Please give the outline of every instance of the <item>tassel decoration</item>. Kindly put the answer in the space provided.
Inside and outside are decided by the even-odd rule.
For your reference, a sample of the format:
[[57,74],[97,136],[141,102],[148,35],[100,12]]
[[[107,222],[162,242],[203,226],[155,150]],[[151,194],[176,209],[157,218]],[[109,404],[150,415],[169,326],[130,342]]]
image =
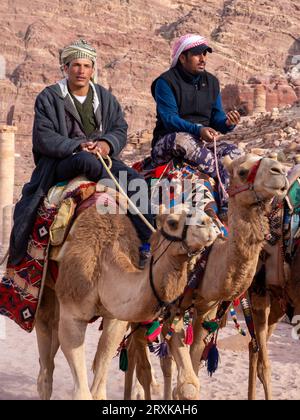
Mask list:
[[238,322],[237,315],[235,310],[233,306],[231,306],[230,309],[230,314],[235,325],[235,327],[242,336],[246,336],[246,332],[243,330]]
[[201,361],[207,362],[205,361],[207,361],[209,352],[213,344],[214,344],[213,337],[212,338],[212,339],[206,343],[205,349],[204,350],[202,354]]
[[210,333],[214,333],[219,327],[219,323],[215,320],[211,320],[213,321],[204,321],[202,325],[203,325],[203,329],[204,328]]
[[187,328],[185,336],[185,341],[183,342],[187,345],[192,345],[193,341],[193,325],[190,323]]
[[155,352],[155,348],[153,344],[153,342],[148,342],[148,346],[150,353],[154,353]]
[[168,356],[169,355],[169,351],[168,344],[166,340],[165,340],[158,345],[157,345],[154,352],[158,357],[163,358]]
[[187,345],[192,345],[194,337],[193,332],[193,328],[194,310],[194,303],[195,299],[193,297],[192,305],[188,313],[188,317],[186,325],[187,325],[187,328],[185,334],[185,338],[184,343]]
[[148,328],[147,327],[146,336],[148,341],[153,341],[158,337],[161,332],[162,328],[162,324],[157,320],[155,322],[154,320]]
[[250,303],[247,297],[246,293],[242,296],[241,301],[241,305],[246,323],[249,333],[251,337],[251,345],[252,343],[253,352],[258,352],[259,348],[258,345],[256,338],[253,320],[252,316],[251,307]]
[[217,343],[213,343],[208,353],[207,362],[207,367],[208,375],[211,376],[216,371],[218,367],[219,357],[219,353],[216,344]]
[[119,362],[119,369],[125,372],[128,370],[128,358],[127,349],[125,346],[121,349],[120,353]]

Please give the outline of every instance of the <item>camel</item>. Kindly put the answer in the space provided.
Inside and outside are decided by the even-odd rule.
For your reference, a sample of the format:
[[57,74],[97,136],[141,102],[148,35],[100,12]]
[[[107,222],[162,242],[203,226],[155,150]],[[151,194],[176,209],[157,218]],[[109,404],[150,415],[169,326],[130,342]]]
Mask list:
[[102,357],[111,360],[126,330],[128,321],[137,322],[155,318],[164,304],[171,302],[183,292],[187,279],[186,271],[187,261],[191,253],[198,252],[213,242],[216,237],[216,230],[210,218],[203,212],[196,215],[191,225],[187,213],[164,215],[159,219],[158,231],[152,235],[151,241],[153,252],[152,259],[143,271],[136,268],[139,242],[136,232],[129,219],[123,214],[113,215],[97,213],[95,205],[82,212],[74,222],[60,253],[59,274],[55,287],[48,275],[37,318],[36,327],[40,359],[40,370],[38,378],[38,391],[41,399],[49,399],[51,395],[55,355],[60,345],[72,371],[74,382],[73,399],[90,399],[97,388],[97,363],[95,379],[91,394],[88,385],[84,351],[84,338],[88,322],[96,316],[104,316],[103,331],[99,344],[104,349]]
[[[280,242],[277,246],[271,247],[267,250],[269,255],[265,262],[265,276],[255,278],[253,284],[249,290],[253,320],[258,348],[258,352],[254,352],[250,343],[249,346],[249,371],[248,398],[253,401],[256,396],[256,382],[257,376],[263,385],[266,400],[272,399],[271,375],[271,368],[268,353],[267,345],[270,338],[278,323],[285,313],[285,302],[282,300],[287,300],[293,311],[293,315],[300,315],[300,247],[297,249],[290,266],[287,265],[283,266],[283,257],[280,252],[278,257],[278,250],[283,245]],[[279,258],[282,266],[278,272],[274,274],[274,266],[277,267],[273,258]]]
[[[249,288],[255,274],[259,256],[265,241],[264,240],[268,232],[268,221],[266,215],[269,209],[270,200],[274,197],[283,198],[287,191],[288,183],[282,166],[277,161],[263,157],[253,185],[253,189],[240,192],[229,198],[229,237],[227,242],[216,239],[209,257],[203,280],[198,290],[198,295],[195,304],[197,311],[197,315],[194,325],[194,340],[190,349],[190,353],[193,367],[197,376],[199,370],[201,357],[205,346],[203,339],[207,334],[202,325],[204,319],[214,319],[218,303],[235,299],[245,292]],[[251,164],[246,157],[241,157],[227,166],[231,176],[231,188],[233,192],[238,184],[246,183],[244,169],[251,169]],[[171,383],[169,374],[164,397],[170,397],[170,387]],[[171,368],[165,367],[165,371],[169,372]],[[261,167],[262,163],[266,163],[266,167]],[[177,398],[181,396],[177,389]],[[274,189],[270,188],[274,181]],[[171,362],[166,358],[166,364]],[[184,306],[188,308],[188,303]],[[176,389],[174,394],[176,398]]]
[[[195,304],[197,312],[194,328],[194,341],[189,353],[188,349],[183,343],[184,332],[182,322],[177,325],[176,332],[170,341],[170,350],[176,362],[178,373],[177,386],[173,393],[174,397],[180,399],[198,399],[199,388],[198,373],[202,353],[204,349],[203,337],[208,333],[202,327],[203,320],[212,319],[216,312],[218,304],[223,301],[230,301],[238,297],[248,289],[253,279],[261,250],[268,231],[268,221],[266,213],[273,197],[281,198],[286,194],[288,183],[283,167],[277,161],[267,158],[262,158],[249,154],[241,157],[233,162],[227,159],[224,163],[230,174],[230,186],[231,196],[229,200],[229,239],[217,238],[210,253],[204,277],[198,288]],[[150,389],[151,373],[149,365],[145,359],[147,353],[142,354],[141,346],[138,342],[135,351],[139,351],[138,363],[142,364],[137,369],[137,376],[145,388],[145,398],[150,398]],[[165,378],[165,386],[164,399],[171,399],[171,358],[162,359],[162,365]],[[191,303],[191,296],[185,296],[181,305],[182,315]],[[125,398],[130,398],[130,391],[131,381],[128,377],[125,389]],[[141,340],[140,336],[137,340]]]

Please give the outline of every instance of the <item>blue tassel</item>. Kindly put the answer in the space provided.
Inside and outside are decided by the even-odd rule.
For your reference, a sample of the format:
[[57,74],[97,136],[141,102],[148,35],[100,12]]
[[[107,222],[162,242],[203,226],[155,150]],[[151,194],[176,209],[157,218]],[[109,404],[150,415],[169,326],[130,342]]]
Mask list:
[[148,342],[148,347],[150,352],[153,353],[155,352],[155,350],[154,346],[152,342]]
[[168,344],[166,341],[164,341],[157,346],[156,345],[155,351],[154,353],[161,358],[167,357],[169,355]]
[[218,368],[219,354],[216,344],[214,343],[211,347],[208,354],[207,361],[207,369],[209,376],[213,376],[212,375],[217,369]]

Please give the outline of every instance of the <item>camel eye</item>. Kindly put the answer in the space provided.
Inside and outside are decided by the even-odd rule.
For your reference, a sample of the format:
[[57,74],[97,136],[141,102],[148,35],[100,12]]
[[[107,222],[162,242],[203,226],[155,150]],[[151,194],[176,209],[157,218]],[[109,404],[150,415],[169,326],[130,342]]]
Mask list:
[[247,176],[249,172],[249,170],[242,168],[244,169],[241,169],[238,173],[239,176],[243,178]]
[[172,218],[168,220],[167,223],[169,227],[173,230],[176,230],[178,227],[178,220],[172,219]]

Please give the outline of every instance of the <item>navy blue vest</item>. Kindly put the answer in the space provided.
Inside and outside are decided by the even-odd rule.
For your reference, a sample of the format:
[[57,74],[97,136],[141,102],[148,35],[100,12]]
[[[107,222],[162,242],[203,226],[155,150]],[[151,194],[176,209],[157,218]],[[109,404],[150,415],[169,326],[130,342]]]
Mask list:
[[[200,74],[200,78],[196,84],[193,83],[193,76],[183,70],[181,66],[177,65],[176,67],[172,68],[155,79],[151,86],[152,95],[155,100],[155,86],[158,79],[161,78],[167,81],[172,90],[175,97],[179,112],[179,116],[183,119],[193,123],[209,126],[211,117],[212,107],[218,97],[220,90],[218,79],[213,75],[206,71]],[[157,114],[156,126],[153,132],[153,136],[152,147],[161,136],[171,133],[164,125],[159,115]]]

